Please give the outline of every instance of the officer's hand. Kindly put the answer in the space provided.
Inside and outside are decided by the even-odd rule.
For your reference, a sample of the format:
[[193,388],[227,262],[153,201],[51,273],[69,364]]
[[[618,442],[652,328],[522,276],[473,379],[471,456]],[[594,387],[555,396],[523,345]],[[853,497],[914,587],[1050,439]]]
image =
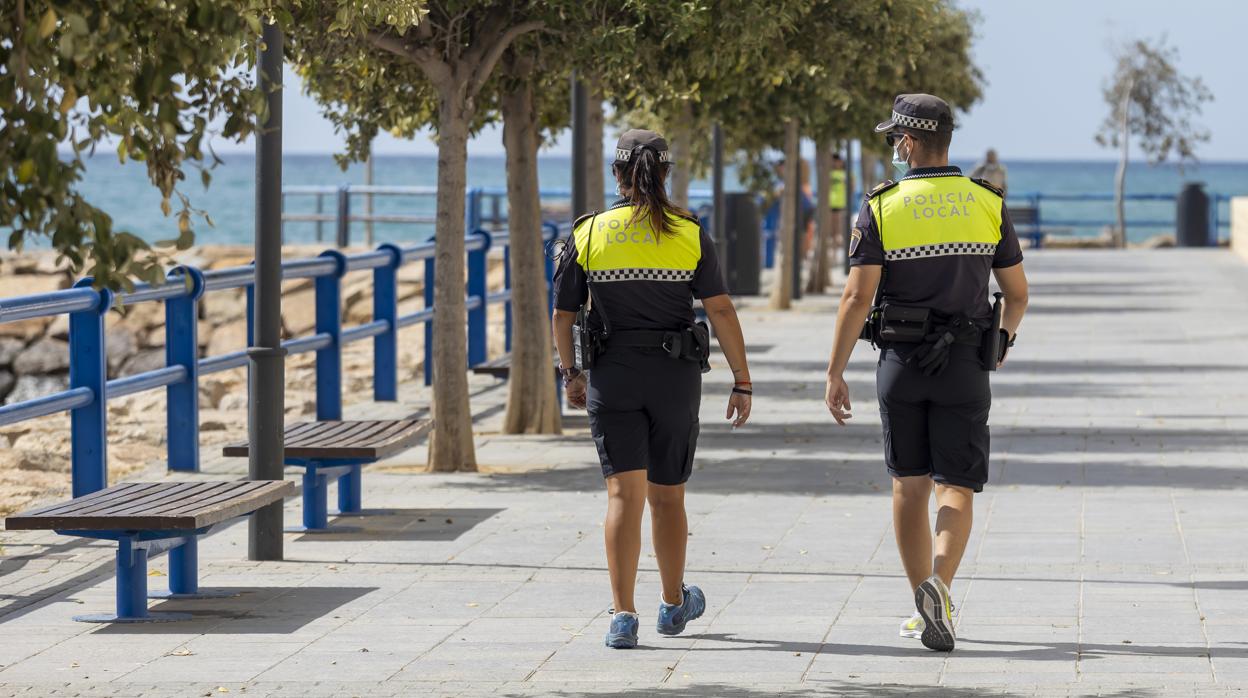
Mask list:
[[587,384],[585,375],[579,375],[566,385],[566,391],[569,404],[574,408],[579,409],[585,409],[587,400]]
[[828,378],[825,395],[825,402],[832,415],[839,425],[844,425],[846,421],[852,418],[848,386],[840,375]]
[[726,414],[726,419],[732,419],[732,428],[740,427],[746,423],[750,415],[752,404],[752,396],[735,392],[732,392],[730,396]]

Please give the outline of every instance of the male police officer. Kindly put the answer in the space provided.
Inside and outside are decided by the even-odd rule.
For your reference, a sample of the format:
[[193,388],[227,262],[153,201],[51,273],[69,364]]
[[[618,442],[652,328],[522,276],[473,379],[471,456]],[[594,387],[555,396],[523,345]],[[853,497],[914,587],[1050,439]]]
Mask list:
[[[850,399],[843,372],[866,320],[871,316],[868,338],[882,349],[877,371],[877,390],[884,433],[886,463],[893,480],[894,529],[902,562],[915,597],[917,614],[902,624],[901,635],[920,638],[926,647],[949,652],[954,646],[954,627],[949,590],[971,532],[973,493],[981,491],[988,478],[990,388],[987,373],[1002,364],[1028,303],[1020,246],[998,190],[983,182],[966,178],[947,162],[954,122],[946,102],[927,94],[903,94],[896,98],[891,119],[876,126],[894,149],[893,161],[902,177],[878,186],[865,200],[851,235],[850,272],[837,317],[833,351],[828,370],[826,404],[839,425],[850,419]],[[934,482],[939,505],[933,562],[933,537],[927,513]],[[1004,309],[988,304],[990,269],[1004,294]]]

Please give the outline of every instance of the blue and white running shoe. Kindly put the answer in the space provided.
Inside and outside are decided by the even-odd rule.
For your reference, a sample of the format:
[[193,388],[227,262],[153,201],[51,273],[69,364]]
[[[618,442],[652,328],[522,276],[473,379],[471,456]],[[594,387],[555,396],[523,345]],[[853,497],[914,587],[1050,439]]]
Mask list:
[[635,613],[623,612],[618,612],[613,615],[605,641],[606,646],[615,649],[631,649],[637,647],[638,641],[639,618]]
[[683,601],[679,606],[661,602],[658,615],[657,632],[662,635],[671,636],[677,635],[684,631],[687,623],[698,618],[704,613],[706,606],[706,600],[702,591],[697,586],[682,586]]

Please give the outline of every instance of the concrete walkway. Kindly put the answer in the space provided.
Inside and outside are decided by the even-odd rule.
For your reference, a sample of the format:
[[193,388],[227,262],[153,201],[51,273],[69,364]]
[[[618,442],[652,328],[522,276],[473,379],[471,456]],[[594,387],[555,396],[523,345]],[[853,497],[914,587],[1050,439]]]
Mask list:
[[[976,531],[954,592],[959,610],[959,645],[953,654],[936,654],[897,636],[897,623],[913,609],[895,552],[873,389],[871,352],[861,346],[848,376],[858,410],[852,426],[836,429],[821,402],[835,299],[804,299],[792,313],[770,313],[756,300],[743,313],[755,377],[755,417],[747,427],[731,433],[721,418],[729,377],[722,367],[707,377],[701,447],[689,497],[691,532],[688,580],[707,590],[709,613],[680,638],[660,638],[652,630],[659,583],[647,544],[640,585],[643,649],[615,653],[602,647],[609,596],[601,546],[602,486],[583,415],[571,415],[564,437],[503,437],[495,430],[505,389],[474,381],[474,405],[482,415],[478,455],[490,474],[420,475],[421,449],[365,471],[365,504],[390,513],[345,522],[363,526],[357,533],[287,537],[285,563],[247,562],[245,525],[230,526],[201,543],[203,585],[243,591],[236,599],[154,603],[153,609],[194,612],[188,622],[106,627],[74,623],[70,615],[112,608],[111,547],[48,534],[3,533],[0,583],[0,695],[567,696],[590,694],[760,697],[780,695],[1220,695],[1248,685],[1248,452],[1248,269],[1228,254],[1209,251],[1037,252],[1028,258],[1034,300],[1012,362],[994,378],[993,479],[977,503]],[[205,478],[243,472],[245,463],[212,458]],[[298,501],[289,501],[286,518],[298,521]],[[356,416],[407,408],[359,409]]]

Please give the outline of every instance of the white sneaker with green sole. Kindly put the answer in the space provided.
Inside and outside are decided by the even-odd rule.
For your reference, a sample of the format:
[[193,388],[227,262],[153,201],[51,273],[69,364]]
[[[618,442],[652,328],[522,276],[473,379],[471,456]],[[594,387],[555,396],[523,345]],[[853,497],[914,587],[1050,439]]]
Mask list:
[[899,633],[900,637],[911,639],[920,639],[922,633],[925,628],[925,623],[921,615],[916,611],[909,619],[903,620],[900,626]]
[[953,606],[948,588],[938,576],[934,575],[923,582],[915,591],[916,609],[924,621],[924,627],[919,638],[926,648],[939,651],[953,651],[955,643],[955,635],[952,611]]

